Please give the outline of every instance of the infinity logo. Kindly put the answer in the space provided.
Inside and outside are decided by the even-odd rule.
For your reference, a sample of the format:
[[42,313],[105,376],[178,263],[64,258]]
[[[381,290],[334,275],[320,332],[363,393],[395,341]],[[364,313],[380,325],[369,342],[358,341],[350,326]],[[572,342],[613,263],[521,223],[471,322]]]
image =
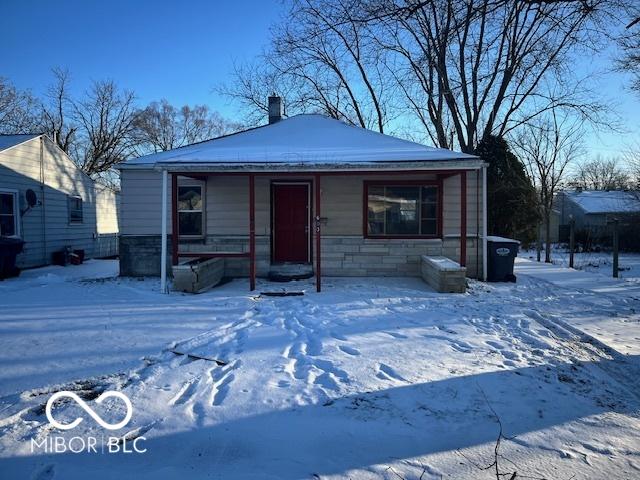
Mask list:
[[79,417],[69,424],[64,424],[57,421],[53,418],[51,410],[54,402],[60,398],[67,397],[72,399],[98,423],[102,427],[109,430],[116,430],[121,428],[128,424],[132,416],[133,408],[129,398],[120,392],[114,391],[107,391],[101,394],[94,402],[101,404],[105,399],[114,397],[122,400],[125,404],[127,408],[127,412],[125,417],[121,422],[114,424],[107,423],[83,400],[76,394],[70,391],[60,391],[52,395],[47,402],[45,411],[47,419],[55,427],[62,430],[69,430],[74,428],[82,422],[83,418]]

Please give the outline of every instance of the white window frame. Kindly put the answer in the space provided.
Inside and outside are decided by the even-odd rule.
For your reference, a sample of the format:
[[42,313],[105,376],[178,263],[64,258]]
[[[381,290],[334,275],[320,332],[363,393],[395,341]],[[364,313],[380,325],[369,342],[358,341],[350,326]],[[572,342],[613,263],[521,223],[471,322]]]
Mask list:
[[[77,225],[84,225],[84,200],[81,195],[73,194],[67,194],[67,213],[68,225],[72,226]],[[81,205],[82,221],[71,221],[71,211],[69,207],[69,199],[73,199],[78,199],[82,202]]]
[[[177,188],[178,202],[179,204],[179,190],[183,187],[197,187],[201,189],[202,208],[199,210],[180,210],[178,206],[177,213],[178,219],[177,223],[178,227],[178,237],[182,239],[201,239],[206,238],[206,181],[194,181],[192,180],[187,182],[179,182]],[[184,235],[179,232],[180,218],[180,212],[189,213],[202,213],[202,235]]]
[[8,237],[15,238],[22,238],[20,215],[19,200],[19,191],[17,190],[0,188],[0,194],[9,194],[13,195],[14,199],[13,206],[14,226],[15,234]]

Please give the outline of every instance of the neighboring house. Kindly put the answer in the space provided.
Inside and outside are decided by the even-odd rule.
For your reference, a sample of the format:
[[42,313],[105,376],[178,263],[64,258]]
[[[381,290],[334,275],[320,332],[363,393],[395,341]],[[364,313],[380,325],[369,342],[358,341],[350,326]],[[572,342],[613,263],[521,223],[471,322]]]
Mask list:
[[168,258],[174,265],[188,258],[224,257],[226,276],[250,276],[253,286],[255,275],[266,276],[280,264],[298,264],[324,276],[420,276],[420,255],[444,255],[466,266],[468,276],[483,276],[483,204],[482,185],[485,164],[475,156],[425,146],[356,127],[321,115],[299,115],[280,120],[277,104],[271,103],[270,124],[215,139],[127,161],[121,165],[122,206],[120,243],[121,275],[160,275],[163,227],[163,196],[167,212],[165,233],[170,236]]
[[610,222],[613,218],[617,218],[621,224],[637,221],[640,214],[640,191],[621,191],[579,190],[562,191],[558,194],[556,200],[556,205],[560,212],[560,219],[561,241],[567,240],[569,221],[573,216],[576,231],[587,231],[596,239],[610,234]]
[[[18,256],[17,265],[23,269],[52,263],[52,254],[67,247],[77,250],[84,250],[87,258],[112,256],[117,254],[118,216],[118,194],[94,181],[77,167],[73,161],[47,135],[0,135],[0,234],[22,238],[25,242],[23,253]],[[36,198],[36,204],[30,208],[28,201],[30,194]]]

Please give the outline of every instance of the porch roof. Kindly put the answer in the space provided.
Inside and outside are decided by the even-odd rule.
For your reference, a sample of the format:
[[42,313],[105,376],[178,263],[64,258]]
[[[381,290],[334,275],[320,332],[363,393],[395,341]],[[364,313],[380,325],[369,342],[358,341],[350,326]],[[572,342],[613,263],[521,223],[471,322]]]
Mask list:
[[317,114],[300,114],[272,124],[167,151],[132,159],[120,165],[120,169],[149,168],[159,168],[171,170],[256,170],[260,171],[281,170],[316,170],[320,169],[337,170],[404,168],[430,169],[439,168],[477,168],[483,164],[478,157],[445,149],[431,147],[349,125],[341,121]]

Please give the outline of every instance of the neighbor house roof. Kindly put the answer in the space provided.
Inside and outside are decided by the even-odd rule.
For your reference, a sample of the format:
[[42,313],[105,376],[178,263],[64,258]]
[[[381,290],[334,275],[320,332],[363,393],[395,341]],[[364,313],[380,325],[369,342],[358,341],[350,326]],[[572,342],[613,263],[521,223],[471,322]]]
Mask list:
[[15,135],[0,135],[0,151],[2,151],[20,144],[40,136],[40,134],[17,134]]
[[473,160],[478,161],[478,157],[444,149],[425,146],[420,144],[349,125],[341,121],[317,114],[301,114],[264,126],[175,149],[129,160],[119,167],[124,168],[195,165],[224,165],[240,167],[246,165],[338,166],[355,164],[360,165],[395,162],[426,162],[455,160],[460,161]]
[[612,191],[590,190],[585,190],[581,191],[572,191],[564,192],[570,200],[580,207],[586,214],[619,213],[625,213],[640,212],[640,191]]

